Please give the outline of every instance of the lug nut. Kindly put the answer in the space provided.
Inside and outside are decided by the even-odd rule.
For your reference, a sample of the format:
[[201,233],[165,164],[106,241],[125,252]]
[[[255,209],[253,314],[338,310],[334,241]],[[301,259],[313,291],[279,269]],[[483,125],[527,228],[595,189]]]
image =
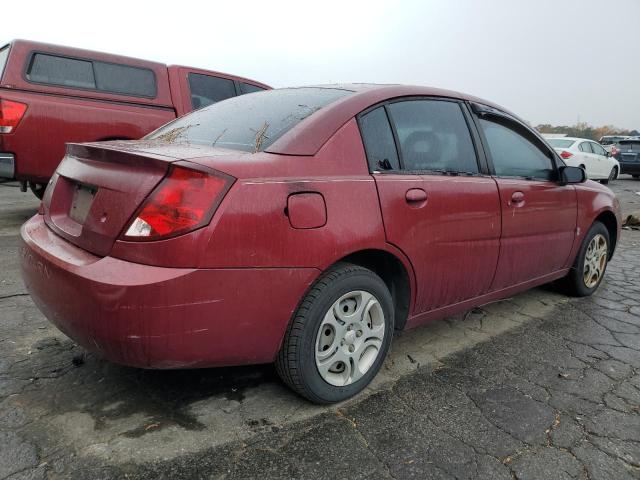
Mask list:
[[363,333],[362,330],[358,330],[356,333],[357,338],[358,337],[361,337]]
[[356,348],[352,345],[349,346],[349,350],[352,354],[353,353],[355,349]]

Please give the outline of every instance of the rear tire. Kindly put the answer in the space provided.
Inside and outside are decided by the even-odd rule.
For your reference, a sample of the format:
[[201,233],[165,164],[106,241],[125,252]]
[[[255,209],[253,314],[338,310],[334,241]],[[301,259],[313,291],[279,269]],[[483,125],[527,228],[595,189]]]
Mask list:
[[308,292],[296,311],[284,337],[283,344],[275,363],[277,372],[285,383],[300,395],[315,403],[326,404],[342,401],[356,394],[366,387],[379,371],[390,348],[394,325],[394,312],[391,294],[382,279],[370,270],[353,264],[341,263],[331,268],[320,277]]
[[598,288],[604,277],[611,247],[609,233],[605,225],[596,220],[587,232],[569,273],[560,283],[563,288],[568,295],[580,297],[589,296],[593,294]]

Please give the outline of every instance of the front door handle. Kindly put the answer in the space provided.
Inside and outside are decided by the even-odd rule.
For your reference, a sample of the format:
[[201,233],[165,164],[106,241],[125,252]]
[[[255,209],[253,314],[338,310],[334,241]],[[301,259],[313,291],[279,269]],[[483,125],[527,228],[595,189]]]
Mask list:
[[423,189],[417,188],[412,188],[407,191],[405,197],[406,201],[410,204],[418,204],[426,202],[427,198],[427,193]]
[[512,193],[510,205],[511,203],[515,206],[521,206],[524,204],[525,198],[524,193],[520,191],[516,191]]

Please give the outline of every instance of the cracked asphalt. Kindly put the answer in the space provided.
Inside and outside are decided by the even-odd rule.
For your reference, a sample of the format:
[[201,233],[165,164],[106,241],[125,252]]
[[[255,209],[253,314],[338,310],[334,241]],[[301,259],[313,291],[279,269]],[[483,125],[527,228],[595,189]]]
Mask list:
[[[295,396],[280,383],[271,366],[181,371],[144,371],[114,365],[85,352],[50,325],[25,293],[17,268],[18,226],[37,210],[37,201],[10,184],[0,184],[0,479],[115,478],[308,479],[409,478],[432,479],[640,479],[640,231],[625,230],[601,288],[591,299],[567,298],[547,286],[396,336],[389,358],[375,382],[356,398],[337,406],[316,407]],[[624,214],[640,213],[640,183],[625,176],[610,185],[620,198]]]

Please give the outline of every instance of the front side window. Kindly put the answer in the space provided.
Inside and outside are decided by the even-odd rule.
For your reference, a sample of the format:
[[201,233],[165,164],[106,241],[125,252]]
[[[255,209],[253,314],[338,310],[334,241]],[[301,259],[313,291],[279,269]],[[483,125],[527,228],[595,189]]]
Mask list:
[[360,118],[360,126],[369,165],[371,171],[395,170],[399,169],[398,155],[397,153],[393,135],[384,107],[379,107],[367,113]]
[[235,83],[231,80],[203,74],[189,73],[188,77],[191,95],[191,100],[193,109],[198,109],[229,98],[236,96]]
[[579,146],[580,151],[581,151],[585,153],[593,153],[589,142],[582,142]]
[[206,107],[179,118],[154,131],[145,138],[171,143],[176,142],[185,142],[250,152],[264,151],[279,138],[303,120],[329,104],[354,92],[338,88],[307,87],[270,90],[250,95],[241,95]]
[[156,84],[154,72],[149,69],[91,60],[72,58],[40,53],[35,53],[26,72],[27,79],[33,82],[51,85],[71,87],[94,90],[109,93],[152,98],[156,96]]
[[434,100],[410,100],[392,103],[388,106],[389,112],[396,129],[404,169],[412,171],[448,171],[470,173],[475,174],[479,171],[474,147],[469,130],[460,106],[457,102]]
[[537,141],[532,135],[527,135],[523,128],[517,125],[511,125],[511,122],[498,120],[489,120],[482,117],[479,122],[484,134],[496,176],[515,177],[523,177],[529,179],[551,180],[554,176],[554,170],[552,162],[541,142]]

